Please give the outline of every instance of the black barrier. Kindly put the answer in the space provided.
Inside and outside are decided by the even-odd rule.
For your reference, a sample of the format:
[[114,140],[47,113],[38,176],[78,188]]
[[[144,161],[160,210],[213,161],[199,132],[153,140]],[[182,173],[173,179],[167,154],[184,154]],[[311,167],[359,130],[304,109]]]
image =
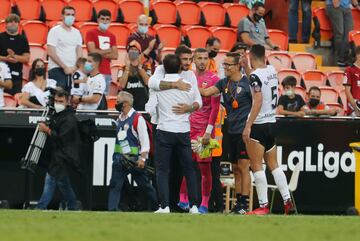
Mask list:
[[[302,119],[288,118],[278,118],[276,129],[279,163],[289,179],[294,166],[300,159],[304,164],[300,175],[298,188],[294,194],[298,209],[302,213],[320,213],[334,214],[344,213],[348,207],[354,205],[354,180],[355,160],[348,143],[360,140],[359,130],[360,126],[360,120],[346,118],[316,119],[306,118]],[[25,199],[25,179],[24,170],[20,170],[20,160],[25,154],[39,116],[39,112],[25,111],[0,111],[0,200],[9,200],[12,208],[21,208]],[[101,138],[94,144],[94,148],[84,146],[83,161],[84,174],[80,176],[76,174],[71,175],[75,191],[85,209],[96,210],[106,210],[108,187],[110,177],[115,134],[115,127],[114,112],[111,116],[106,113],[93,115],[87,115],[83,113],[78,113],[78,119],[93,118],[98,126]],[[33,188],[29,199],[38,200],[41,194],[45,170],[40,167],[31,179]],[[275,211],[280,211],[281,198],[278,193],[276,200]],[[223,160],[226,160],[226,133]],[[274,183],[268,172],[269,184]]]

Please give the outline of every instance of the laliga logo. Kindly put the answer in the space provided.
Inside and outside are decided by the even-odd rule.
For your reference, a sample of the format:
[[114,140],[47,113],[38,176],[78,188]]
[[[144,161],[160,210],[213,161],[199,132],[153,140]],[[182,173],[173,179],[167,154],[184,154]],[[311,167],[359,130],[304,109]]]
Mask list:
[[344,173],[355,172],[355,158],[353,152],[346,152],[342,153],[329,151],[324,153],[324,145],[320,142],[317,147],[317,157],[315,154],[312,159],[312,147],[306,146],[305,151],[291,151],[287,159],[286,164],[282,164],[283,162],[282,151],[283,147],[278,145],[277,151],[277,155],[279,164],[285,172],[288,168],[294,171],[295,165],[298,161],[303,161],[303,166],[301,167],[301,171],[310,172],[323,172],[327,178],[336,178],[341,168]]

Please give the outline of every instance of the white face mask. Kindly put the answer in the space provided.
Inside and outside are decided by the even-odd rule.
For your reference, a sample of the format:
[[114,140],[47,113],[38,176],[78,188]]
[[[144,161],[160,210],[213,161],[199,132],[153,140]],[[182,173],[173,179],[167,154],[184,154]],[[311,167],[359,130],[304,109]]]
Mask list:
[[65,106],[61,104],[56,103],[55,102],[54,107],[56,113],[60,113],[62,111],[66,108]]
[[285,95],[290,96],[291,96],[295,93],[294,92],[293,90],[287,90],[286,92],[285,90]]

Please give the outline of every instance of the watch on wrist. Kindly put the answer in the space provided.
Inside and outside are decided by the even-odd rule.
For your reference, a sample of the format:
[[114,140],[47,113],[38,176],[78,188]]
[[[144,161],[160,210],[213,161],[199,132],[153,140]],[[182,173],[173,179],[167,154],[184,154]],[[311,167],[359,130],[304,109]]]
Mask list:
[[79,103],[82,102],[82,96],[80,96],[79,101]]
[[145,162],[146,160],[146,158],[142,157],[140,157],[141,160]]

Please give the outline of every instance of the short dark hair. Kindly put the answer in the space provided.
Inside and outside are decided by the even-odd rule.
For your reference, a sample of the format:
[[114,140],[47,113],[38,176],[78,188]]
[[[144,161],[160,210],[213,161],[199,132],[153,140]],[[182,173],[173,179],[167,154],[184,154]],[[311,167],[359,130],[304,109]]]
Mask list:
[[239,42],[238,42],[234,44],[230,51],[230,52],[234,52],[238,50],[244,49],[246,51],[248,47],[245,43]]
[[257,59],[263,59],[265,56],[265,48],[264,46],[259,44],[256,44],[252,46],[250,50],[250,54],[251,54]]
[[288,86],[292,86],[292,87],[296,86],[297,82],[296,78],[293,76],[288,76],[284,78],[281,84],[282,84],[283,87]]
[[178,56],[174,54],[169,54],[164,57],[163,63],[166,74],[172,74],[179,73],[180,68],[181,66],[181,62],[179,56]]
[[355,54],[358,55],[360,54],[360,45],[356,47],[355,50]]
[[263,3],[259,1],[255,2],[252,6],[252,9],[256,10],[260,7],[265,8],[265,7],[264,3]]
[[98,53],[92,52],[94,53],[89,53],[88,56],[93,58],[94,61],[100,64],[102,60],[102,56]]
[[206,45],[213,46],[215,42],[217,42],[221,43],[221,40],[219,38],[215,37],[209,37],[206,42]]
[[5,23],[16,22],[16,23],[20,23],[20,17],[16,14],[12,13],[8,15],[5,19]]
[[196,48],[194,52],[194,56],[196,53],[208,53],[208,51],[204,48]]
[[74,10],[76,12],[75,8],[71,6],[67,6],[63,7],[63,8],[61,12],[62,15],[64,15],[66,10]]
[[70,99],[69,98],[69,92],[68,92],[61,87],[57,87],[56,86],[55,91],[56,89],[55,96],[60,97],[65,97],[66,100]]
[[101,9],[98,13],[97,18],[100,18],[100,16],[106,16],[111,17],[111,12],[109,10],[105,9]]
[[79,65],[84,65],[86,63],[87,59],[83,57],[81,57],[77,59],[75,66],[78,68],[81,66]]
[[231,52],[227,52],[229,53],[226,53],[226,57],[230,57],[233,58],[233,62],[235,63],[239,63],[240,58],[240,54]]
[[309,93],[313,90],[319,91],[321,95],[321,91],[320,88],[316,86],[312,86],[309,90],[308,93]]
[[175,55],[180,56],[182,54],[192,54],[192,52],[190,48],[185,45],[181,45],[177,47],[175,51]]

